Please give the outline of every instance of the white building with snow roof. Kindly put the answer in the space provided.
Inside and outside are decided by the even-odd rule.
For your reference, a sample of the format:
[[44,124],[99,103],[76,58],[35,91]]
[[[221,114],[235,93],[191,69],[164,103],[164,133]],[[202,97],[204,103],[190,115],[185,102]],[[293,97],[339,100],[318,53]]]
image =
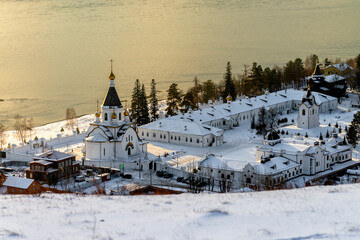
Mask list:
[[136,159],[142,154],[147,152],[146,142],[142,141],[137,134],[135,124],[129,121],[127,110],[124,110],[115,88],[115,84],[114,81],[115,77],[111,69],[111,74],[109,75],[110,85],[108,92],[101,106],[101,112],[97,109],[95,122],[91,123],[85,139],[85,153],[86,151],[85,165],[98,167],[102,166],[119,167],[119,163],[127,160]]
[[[288,89],[251,98],[242,99],[217,105],[210,104],[210,107],[201,109],[196,111],[191,110],[185,114],[181,114],[163,119],[141,126],[138,129],[140,136],[147,140],[197,146],[212,146],[222,144],[222,136],[219,129],[227,130],[237,126],[245,125],[249,125],[253,117],[257,121],[259,112],[262,107],[274,109],[280,114],[288,114],[294,111],[298,111],[298,107],[307,91]],[[320,113],[331,111],[337,108],[337,98],[315,92],[311,92],[313,97],[318,106],[317,112]],[[189,140],[191,136],[195,136],[200,141],[194,143]],[[186,142],[186,135],[188,138],[188,142]],[[217,136],[218,132],[221,136]],[[197,132],[192,132],[194,130]]]
[[139,135],[143,138],[150,141],[154,141],[174,144],[178,144],[187,146],[204,147],[221,145],[223,142],[223,130],[218,128],[192,121],[187,121],[183,119],[176,120],[169,118],[165,118],[139,127]]
[[216,182],[231,181],[234,188],[250,186],[260,189],[264,189],[278,186],[283,183],[300,176],[313,176],[319,173],[335,168],[339,164],[352,160],[352,155],[351,146],[345,144],[342,138],[335,135],[323,143],[316,142],[312,145],[305,142],[284,142],[280,139],[274,140],[265,140],[263,145],[257,147],[255,159],[251,160],[247,159],[242,159],[240,155],[238,159],[230,159],[212,154],[208,154],[199,164],[199,174],[206,178],[213,178]]

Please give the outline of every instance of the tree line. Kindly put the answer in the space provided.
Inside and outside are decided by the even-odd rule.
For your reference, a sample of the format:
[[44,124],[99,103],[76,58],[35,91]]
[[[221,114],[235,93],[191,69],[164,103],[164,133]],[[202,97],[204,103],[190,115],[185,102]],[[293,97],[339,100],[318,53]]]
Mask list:
[[[218,84],[212,80],[208,80],[201,82],[197,76],[194,77],[192,86],[185,91],[181,90],[177,83],[172,83],[168,89],[166,101],[167,105],[165,112],[166,116],[173,116],[182,113],[187,112],[191,109],[195,110],[199,108],[199,103],[207,103],[211,101],[221,100],[226,103],[228,97],[233,100],[240,96],[252,97],[264,94],[266,91],[273,92],[288,88],[301,89],[306,86],[305,77],[312,75],[317,63],[324,67],[342,62],[340,58],[336,58],[335,60],[326,58],[320,63],[319,58],[316,54],[312,54],[306,57],[304,61],[300,58],[296,58],[287,62],[283,67],[277,66],[264,68],[255,61],[250,68],[248,64],[243,66],[242,74],[232,75],[232,67],[230,61],[226,65],[225,72],[222,80]],[[146,96],[144,83],[142,86],[137,78],[132,96],[131,105],[131,118],[138,125],[142,125],[154,121],[159,118],[158,107],[158,99],[155,80],[152,80],[150,96]],[[360,90],[360,53],[357,57],[348,59],[344,61],[355,69],[355,76],[348,79],[349,86],[356,90]],[[150,108],[148,105],[147,98],[150,102]]]

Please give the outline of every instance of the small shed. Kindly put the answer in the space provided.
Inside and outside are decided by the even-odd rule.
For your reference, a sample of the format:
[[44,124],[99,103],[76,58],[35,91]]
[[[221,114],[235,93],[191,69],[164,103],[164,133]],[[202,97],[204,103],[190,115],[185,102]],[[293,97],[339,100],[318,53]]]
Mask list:
[[7,193],[12,194],[36,194],[41,193],[43,189],[41,185],[36,181],[32,179],[22,178],[18,177],[8,176],[3,184],[3,186],[7,186]]

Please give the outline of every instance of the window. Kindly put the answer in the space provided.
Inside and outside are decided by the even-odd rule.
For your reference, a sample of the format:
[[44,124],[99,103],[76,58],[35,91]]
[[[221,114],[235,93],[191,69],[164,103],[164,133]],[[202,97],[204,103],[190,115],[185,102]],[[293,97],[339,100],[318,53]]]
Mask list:
[[153,138],[156,138],[156,133],[153,133]]
[[160,140],[162,138],[162,134],[160,134]]
[[302,110],[302,115],[305,115],[305,109]]
[[164,135],[164,139],[166,139],[166,135]]
[[107,121],[108,119],[108,114],[106,112],[104,115],[104,120]]
[[121,114],[119,114],[119,120],[121,120]]
[[192,138],[190,138],[190,142],[192,142]]
[[173,140],[173,135],[171,135],[171,140]]
[[179,135],[178,141],[181,141],[181,139]]
[[147,137],[149,137],[149,132],[147,132]]
[[200,142],[198,138],[197,141],[198,144]]
[[188,142],[188,137],[187,138],[186,136],[185,141]]

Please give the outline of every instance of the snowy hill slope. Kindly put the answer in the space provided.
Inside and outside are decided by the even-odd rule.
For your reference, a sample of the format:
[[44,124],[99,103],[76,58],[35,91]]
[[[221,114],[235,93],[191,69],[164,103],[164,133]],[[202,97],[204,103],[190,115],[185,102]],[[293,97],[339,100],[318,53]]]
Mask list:
[[225,194],[202,194],[196,195],[188,194],[165,196],[85,196],[44,194],[40,196],[22,196],[0,195],[0,238],[7,239],[158,239],[311,239],[360,239],[360,220],[359,216],[360,184],[326,187],[313,187],[290,190],[249,193]]

